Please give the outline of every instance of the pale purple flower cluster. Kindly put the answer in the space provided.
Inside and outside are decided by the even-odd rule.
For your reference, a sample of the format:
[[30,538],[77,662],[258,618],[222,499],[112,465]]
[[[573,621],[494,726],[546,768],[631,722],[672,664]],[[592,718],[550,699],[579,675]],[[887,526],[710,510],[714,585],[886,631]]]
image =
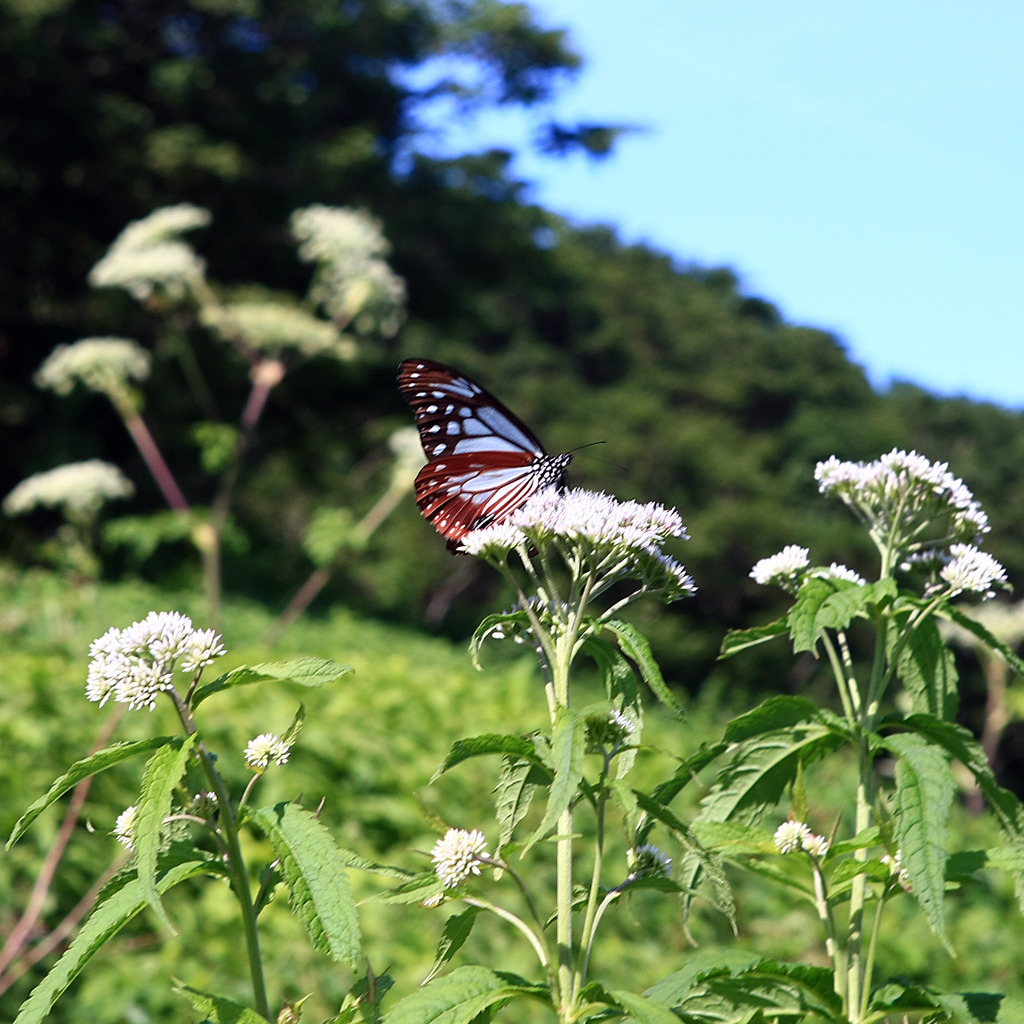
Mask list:
[[656,845],[648,843],[627,850],[627,863],[630,869],[629,880],[645,877],[653,877],[666,878],[671,876],[671,859]]
[[[964,483],[949,472],[947,463],[934,463],[918,453],[894,449],[871,463],[842,461],[834,456],[816,466],[815,475],[821,493],[837,495],[868,521],[888,531],[897,519],[901,535],[912,541],[907,553],[927,545],[953,541],[972,541],[989,529],[987,516]],[[918,538],[919,532],[930,524],[934,528],[925,536]]]
[[469,533],[462,541],[462,550],[486,558],[503,558],[513,549],[527,550],[533,547],[542,550],[555,543],[566,545],[591,564],[614,564],[619,578],[638,577],[651,589],[657,588],[670,600],[695,592],[693,580],[680,564],[661,550],[665,541],[672,537],[687,539],[687,534],[678,512],[653,502],[620,501],[607,494],[578,489],[562,492],[549,488],[531,497],[507,522]]
[[128,704],[130,709],[155,707],[156,694],[173,686],[173,674],[176,669],[189,673],[197,672],[226,651],[214,630],[195,630],[189,617],[176,612],[150,612],[146,619],[136,622],[124,629],[112,628],[91,644],[86,694],[88,699],[103,704],[112,696],[115,702]]

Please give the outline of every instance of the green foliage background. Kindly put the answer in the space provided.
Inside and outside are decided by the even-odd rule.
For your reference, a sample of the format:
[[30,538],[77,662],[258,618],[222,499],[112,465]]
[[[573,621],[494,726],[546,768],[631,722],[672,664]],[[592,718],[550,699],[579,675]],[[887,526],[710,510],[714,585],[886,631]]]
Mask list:
[[[308,807],[326,798],[322,818],[341,844],[375,860],[419,870],[437,836],[431,822],[485,828],[493,817],[491,772],[487,766],[457,770],[429,788],[426,783],[454,739],[490,730],[526,731],[543,723],[545,705],[532,659],[509,657],[499,645],[485,652],[485,672],[472,670],[465,646],[364,619],[339,609],[322,622],[300,624],[273,656],[328,655],[353,664],[355,672],[322,691],[244,688],[210,701],[213,747],[226,778],[240,791],[248,776],[240,751],[256,732],[286,727],[300,698],[308,704],[308,720],[290,761],[261,782],[260,803],[301,798]],[[9,653],[4,659],[7,713],[0,724],[0,744],[8,753],[0,767],[0,827],[6,835],[23,809],[46,789],[54,774],[85,751],[109,711],[84,701],[87,643],[113,623],[125,624],[155,608],[190,609],[188,598],[137,585],[98,586],[70,592],[52,575],[5,576],[0,614],[7,627]],[[246,1001],[246,974],[238,959],[236,926],[228,896],[210,885],[185,886],[166,901],[179,936],[168,936],[151,913],[142,914],[94,963],[54,1011],[52,1020],[69,1024],[181,1019],[183,1006],[169,990],[169,976]],[[890,909],[889,947],[878,955],[883,972],[898,963],[902,973],[950,990],[997,990],[1024,999],[1016,953],[1024,939],[1024,924],[1008,881],[993,874],[987,884],[951,896],[949,928],[959,958],[949,959],[933,939],[909,897]],[[699,905],[692,927],[701,947],[770,949],[775,957],[822,959],[813,907],[796,905],[785,892],[749,876],[736,875],[739,941],[723,918]],[[676,900],[644,892],[615,911],[595,954],[608,981],[637,988],[681,966],[691,948],[685,940]],[[43,919],[53,925],[121,850],[109,832],[117,815],[137,794],[138,764],[98,778],[59,872]],[[353,980],[345,969],[314,954],[286,907],[270,906],[262,919],[272,999],[314,993],[311,1020],[327,1016]],[[393,972],[402,992],[409,992],[426,973],[447,911],[369,903],[359,913],[372,967]],[[717,733],[732,712],[727,696],[711,687],[689,704],[682,724],[651,710],[644,737],[654,749],[639,758],[637,784],[653,784],[675,767],[668,755],[686,755]],[[60,822],[59,808],[52,808],[0,862],[0,903],[5,931],[27,898],[37,867]],[[271,653],[260,642],[272,619],[253,604],[235,601],[228,606],[225,667],[265,660]],[[488,921],[474,931],[467,956],[529,974],[533,965],[517,934]],[[839,805],[842,766],[831,763],[808,780],[811,819],[825,824]],[[958,813],[951,824],[953,848],[975,849],[996,842],[992,822]],[[155,714],[129,713],[118,727],[118,738],[137,738],[176,728],[170,709],[160,704]],[[0,1016],[9,1020],[43,970],[39,965],[0,999]],[[352,881],[363,898],[380,889],[380,884],[354,872]]]

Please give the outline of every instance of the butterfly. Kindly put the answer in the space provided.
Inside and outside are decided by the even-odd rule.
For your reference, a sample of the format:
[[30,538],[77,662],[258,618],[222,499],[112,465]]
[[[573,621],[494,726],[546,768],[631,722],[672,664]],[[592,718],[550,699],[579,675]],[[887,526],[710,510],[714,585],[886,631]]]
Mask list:
[[447,540],[448,549],[454,552],[469,532],[507,521],[533,495],[552,486],[564,490],[571,453],[548,456],[529,428],[497,399],[469,377],[450,367],[425,359],[408,359],[401,363],[397,380],[398,390],[414,411],[421,442],[428,461],[415,480],[415,499],[422,514]]

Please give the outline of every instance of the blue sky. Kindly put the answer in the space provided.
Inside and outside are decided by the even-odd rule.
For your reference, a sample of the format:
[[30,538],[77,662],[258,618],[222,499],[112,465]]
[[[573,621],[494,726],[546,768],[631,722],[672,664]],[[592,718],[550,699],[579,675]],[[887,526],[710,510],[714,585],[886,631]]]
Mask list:
[[[839,5],[806,0],[699,3],[691,0],[530,0],[542,25],[566,28],[587,65],[544,112],[487,116],[463,130],[453,144],[503,144],[519,149],[515,172],[536,183],[531,198],[574,219],[615,224],[626,241],[645,241],[685,262],[732,266],[746,291],[774,302],[788,320],[834,331],[877,386],[899,377],[933,390],[1024,408],[1024,56],[1024,4],[994,0],[968,5],[959,0],[867,0]],[[644,130],[622,139],[606,161],[542,158],[526,152],[526,141],[539,120],[552,115],[559,119],[628,123]]]

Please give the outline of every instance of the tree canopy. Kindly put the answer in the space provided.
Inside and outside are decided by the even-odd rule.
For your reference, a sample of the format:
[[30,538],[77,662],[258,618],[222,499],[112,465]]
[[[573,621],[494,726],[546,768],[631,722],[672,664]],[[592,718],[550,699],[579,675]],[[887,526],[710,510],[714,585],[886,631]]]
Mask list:
[[[444,96],[466,115],[493,103],[537,107],[540,143],[555,155],[577,147],[602,155],[620,131],[614,125],[545,123],[543,101],[582,63],[563,31],[542,26],[527,5],[492,0],[195,0],[187,4],[53,0],[44,5],[8,0],[0,6],[0,52],[9,71],[0,81],[0,235],[0,407],[10,440],[0,455],[0,489],[63,461],[100,455],[120,465],[137,485],[136,513],[162,507],[137,455],[106,407],[86,395],[62,400],[33,388],[30,377],[53,347],[87,335],[114,333],[138,338],[157,358],[146,407],[166,454],[183,471],[195,464],[194,420],[233,420],[244,398],[244,373],[187,318],[137,306],[120,293],[87,288],[87,272],[126,223],[162,205],[191,201],[212,211],[212,226],[195,241],[218,281],[302,292],[309,278],[287,241],[288,214],[308,203],[364,207],[381,219],[408,290],[408,322],[395,342],[366,349],[353,365],[309,362],[276,391],[244,478],[236,527],[248,554],[227,565],[227,585],[281,607],[311,568],[299,545],[315,509],[336,504],[364,513],[380,490],[389,430],[411,421],[392,386],[399,358],[417,354],[456,364],[494,391],[535,428],[551,452],[604,440],[575,459],[575,479],[589,486],[679,506],[693,538],[679,553],[701,588],[686,631],[670,618],[659,628],[672,666],[711,662],[724,629],[761,621],[772,612],[771,598],[746,578],[753,561],[795,541],[861,569],[868,556],[836,517],[824,520],[812,502],[814,462],[831,454],[869,459],[897,445],[948,461],[993,511],[992,550],[1014,575],[1024,569],[1024,536],[1008,514],[1021,490],[1022,416],[993,406],[936,397],[908,383],[878,394],[832,334],[789,322],[769,299],[746,294],[736,270],[689,265],[646,246],[623,244],[610,227],[575,225],[529,202],[504,150],[441,159],[428,155],[420,122],[425,106]],[[467,559],[450,558],[409,500],[372,539],[368,550],[341,567],[322,598],[465,633],[483,600],[496,600],[489,577]],[[52,522],[4,523],[3,541],[10,555],[26,558],[30,539]],[[180,563],[156,558],[135,569],[156,576],[181,573]],[[197,469],[184,483],[202,497],[209,484]],[[114,556],[108,571],[131,567]]]

